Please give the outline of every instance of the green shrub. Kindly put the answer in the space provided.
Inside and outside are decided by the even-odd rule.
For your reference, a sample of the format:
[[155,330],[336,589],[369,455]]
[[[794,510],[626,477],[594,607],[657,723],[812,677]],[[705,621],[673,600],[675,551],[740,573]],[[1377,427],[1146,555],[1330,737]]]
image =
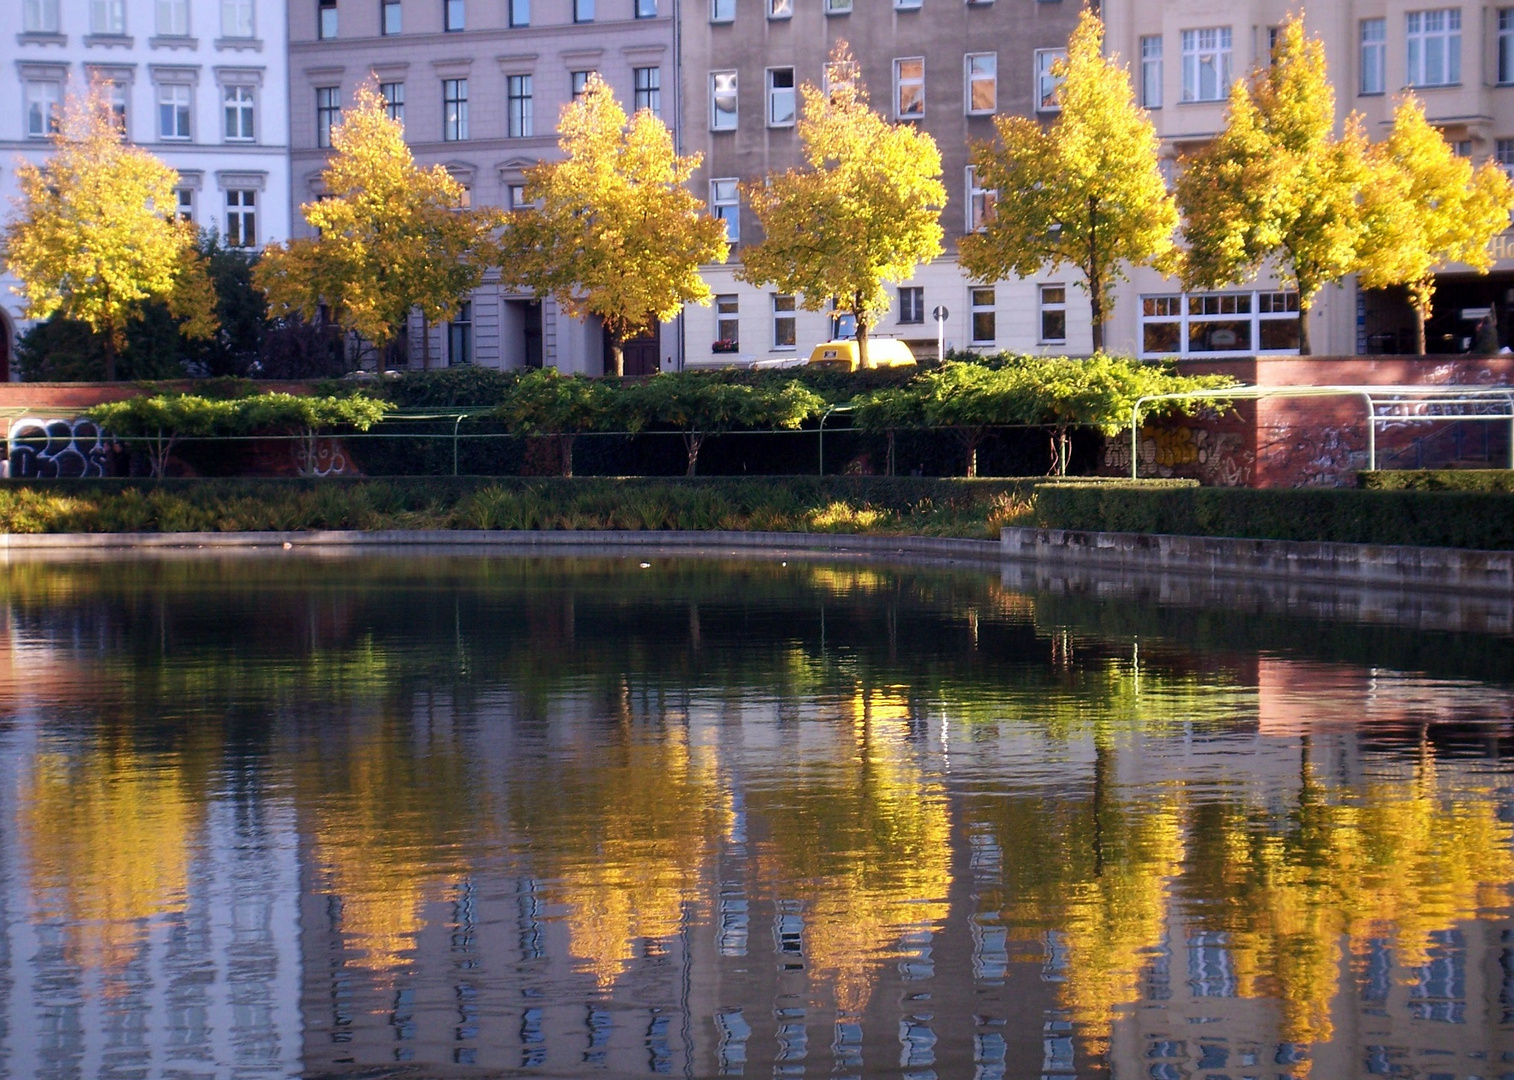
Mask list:
[[1291,489],[1200,488],[1192,482],[1037,485],[1034,518],[1039,527],[1094,531],[1156,533],[1180,535],[1514,550],[1514,497],[1501,493],[1315,488]]
[[1402,490],[1502,492],[1514,492],[1514,470],[1405,470],[1362,472],[1357,475],[1360,487],[1371,490],[1391,491]]

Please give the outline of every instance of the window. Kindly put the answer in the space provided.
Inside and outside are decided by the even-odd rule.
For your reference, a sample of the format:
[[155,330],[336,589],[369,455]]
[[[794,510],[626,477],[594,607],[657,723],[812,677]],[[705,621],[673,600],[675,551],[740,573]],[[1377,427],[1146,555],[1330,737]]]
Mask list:
[[1497,37],[1497,80],[1500,85],[1507,85],[1514,82],[1514,9],[1506,8],[1498,10]]
[[1417,87],[1452,85],[1460,83],[1461,9],[1440,9],[1406,13],[1408,84]]
[[254,139],[254,103],[253,88],[246,86],[228,86],[223,88],[224,120],[224,136],[227,141],[250,141]]
[[1384,94],[1385,90],[1386,19],[1363,19],[1359,25],[1359,47],[1360,81],[1359,92],[1364,95]]
[[1472,144],[1471,140],[1456,140],[1451,143],[1455,156],[1466,158],[1471,158],[1472,154]]
[[509,0],[509,27],[526,27],[530,25],[530,0]]
[[825,10],[826,14],[850,14],[853,8],[853,4],[852,0],[825,0]]
[[965,67],[967,113],[972,114],[993,114],[997,105],[997,57],[995,53],[967,54],[964,61]]
[[461,31],[465,29],[465,0],[443,0],[444,14],[444,30],[448,32]]
[[468,209],[472,207],[472,192],[471,185],[462,181],[457,177],[453,175],[453,179],[459,184],[459,193],[457,201],[455,205],[456,209]]
[[1254,352],[1296,352],[1298,348],[1298,295],[1296,291],[1267,291],[1261,292],[1159,295],[1142,297],[1142,331],[1141,352],[1143,356],[1222,354]]
[[254,34],[254,21],[253,0],[221,0],[221,33],[224,38],[252,38]]
[[634,111],[648,110],[660,117],[661,106],[660,89],[660,67],[639,67],[634,69]]
[[595,0],[573,0],[573,18],[575,23],[583,23],[595,21]]
[[1232,30],[1228,27],[1182,31],[1183,102],[1222,101],[1228,93],[1231,80],[1232,48]]
[[992,219],[997,196],[996,190],[980,187],[977,182],[975,166],[968,166],[966,172],[967,210],[966,231],[970,233],[983,231]]
[[1063,284],[1039,286],[1040,331],[1039,342],[1044,343],[1062,343],[1066,341],[1066,290]]
[[27,135],[31,138],[45,138],[58,131],[61,96],[61,84],[54,82],[28,82],[26,86],[27,110]]
[[773,349],[791,349],[795,347],[796,338],[795,327],[796,315],[795,297],[791,295],[771,295],[773,331]]
[[795,123],[796,102],[794,70],[790,68],[774,68],[767,71],[768,120],[768,127],[791,126]]
[[531,75],[514,75],[508,77],[507,84],[508,126],[508,136],[514,138],[530,137],[533,133],[533,83]]
[[639,19],[646,18],[654,18],[657,14],[657,0],[635,0],[635,17]]
[[520,183],[509,185],[508,192],[510,209],[515,210],[536,209],[540,208],[540,201],[529,200],[526,193],[527,185]]
[[171,84],[158,86],[159,124],[159,137],[166,140],[187,140],[191,138],[191,86],[179,84]]
[[895,0],[894,6],[896,10],[919,10],[922,5],[922,0]]
[[56,34],[59,30],[58,0],[24,0],[23,9],[23,33]]
[[386,113],[390,119],[400,124],[404,124],[405,86],[403,82],[380,83],[379,91],[386,104]]
[[228,247],[256,247],[256,217],[255,202],[256,192],[252,190],[227,190],[226,195],[227,215],[225,235]]
[[970,290],[971,314],[971,328],[972,342],[976,344],[992,343],[996,340],[995,293],[994,288],[974,288]]
[[176,208],[176,213],[179,220],[189,223],[194,223],[194,189],[189,187],[181,187],[175,190]]
[[1509,175],[1514,179],[1514,138],[1500,138],[1495,140],[1495,148],[1494,159],[1504,170]]
[[716,296],[714,302],[717,316],[716,329],[717,338],[715,351],[735,352],[739,350],[739,297],[735,294],[722,294]]
[[710,22],[733,22],[735,17],[735,0],[711,0],[711,7]]
[[99,35],[124,35],[126,31],[125,8],[125,0],[90,0],[90,32]]
[[737,101],[737,74],[734,70],[725,72],[712,72],[710,76],[711,102],[711,130],[736,130],[738,120]]
[[901,118],[912,118],[923,117],[925,108],[924,71],[924,57],[898,59],[894,61],[895,116]]
[[108,101],[112,122],[125,139],[127,130],[127,118],[129,99],[129,87],[123,83],[112,81],[104,84],[104,89]]
[[899,313],[898,322],[902,324],[920,324],[924,322],[925,315],[924,308],[923,287],[901,287],[898,289]]
[[1141,67],[1141,105],[1148,109],[1156,109],[1162,106],[1163,60],[1163,38],[1159,35],[1140,37]]
[[[172,37],[188,36],[189,30],[189,7],[188,0],[156,0],[156,33],[161,36]],[[28,12],[32,5],[28,3]]]
[[465,301],[460,304],[457,314],[448,324],[448,363],[453,366],[473,364],[472,315],[471,302]]
[[726,224],[726,237],[731,244],[738,243],[740,235],[739,212],[739,188],[737,178],[721,178],[710,180],[710,203],[712,215]]
[[443,79],[443,138],[447,141],[459,141],[468,139],[468,84],[466,79]]
[[340,87],[323,87],[316,89],[317,119],[317,147],[330,148],[332,131],[341,121],[341,108]]
[[791,18],[793,13],[793,5],[792,0],[768,0],[767,7],[768,19],[782,19]]
[[1066,51],[1062,49],[1035,50],[1035,94],[1036,110],[1042,112],[1060,111],[1060,106],[1056,95],[1062,81],[1062,77],[1053,73],[1055,63],[1066,58]]
[[400,0],[383,0],[381,8],[381,33],[386,36],[399,35],[402,31],[402,5]]
[[319,39],[327,40],[336,38],[338,34],[338,12],[336,0],[318,0],[318,24],[317,31]]
[[589,77],[593,71],[574,71],[570,73],[570,87],[572,100],[577,101],[586,91]]

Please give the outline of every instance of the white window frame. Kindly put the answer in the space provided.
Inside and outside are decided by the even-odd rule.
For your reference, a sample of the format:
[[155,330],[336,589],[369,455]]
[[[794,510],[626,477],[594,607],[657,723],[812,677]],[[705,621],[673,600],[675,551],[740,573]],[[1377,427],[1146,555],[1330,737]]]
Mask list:
[[341,122],[343,104],[340,87],[315,87],[317,148],[329,148],[331,144],[331,133]]
[[179,220],[192,224],[196,220],[195,191],[193,186],[181,183],[175,189],[176,215]]
[[[797,76],[794,67],[784,66],[767,68],[765,72],[766,126],[770,128],[790,128],[796,125],[798,106]],[[775,87],[775,77],[780,73],[786,73],[789,83],[787,87]],[[785,118],[779,119],[781,113]],[[786,102],[786,109],[782,106]]]
[[1410,87],[1421,88],[1461,85],[1461,44],[1462,22],[1460,8],[1439,8],[1407,12],[1405,16],[1407,65],[1406,82]]
[[[222,86],[223,138],[225,142],[248,143],[256,142],[256,95],[254,87],[246,84],[230,84]],[[233,134],[234,129],[245,129],[245,134]]]
[[965,171],[965,233],[983,232],[992,218],[992,211],[997,199],[997,189],[978,187],[976,176],[976,166],[968,165]]
[[[992,286],[969,286],[969,330],[972,345],[993,345],[997,340],[997,318],[996,289]],[[986,315],[993,332],[987,338],[979,334],[979,315]]]
[[[1229,93],[1233,69],[1233,31],[1230,26],[1188,29],[1181,31],[1183,88],[1181,101],[1187,103],[1224,101]],[[1206,86],[1206,72],[1213,74],[1213,86]]]
[[721,24],[734,22],[735,18],[736,0],[710,0],[710,22]]
[[767,19],[772,20],[781,20],[793,18],[793,0],[767,0]]
[[656,65],[633,68],[633,102],[636,112],[647,108],[654,116],[661,117],[661,67]]
[[[737,129],[739,121],[738,73],[732,69],[728,71],[711,71],[709,78],[710,106],[710,131],[733,131]],[[728,95],[731,105],[730,110],[724,111],[719,108],[719,102]],[[729,89],[721,89],[721,82],[729,79]]]
[[716,341],[730,341],[739,351],[740,341],[739,294],[720,294],[715,296],[713,304],[716,317]]
[[474,364],[474,316],[471,300],[464,300],[459,305],[456,316],[448,322],[447,345],[447,366],[468,366]]
[[187,37],[190,32],[190,7],[189,0],[155,0],[155,33],[161,37]]
[[531,73],[519,73],[507,76],[507,138],[534,138],[534,79]]
[[922,9],[922,0],[894,0],[894,9],[900,11],[915,11]]
[[222,38],[244,40],[256,37],[255,8],[254,0],[220,0],[221,34]]
[[[922,119],[925,114],[926,101],[925,94],[925,58],[920,56],[894,58],[892,67],[893,75],[893,114],[896,119]],[[904,93],[906,88],[918,88],[917,108],[910,111],[905,111]],[[919,76],[912,75],[906,78],[903,65],[919,63]]]
[[[1067,341],[1067,288],[1065,283],[1044,283],[1037,286],[1038,310],[1038,319],[1037,328],[1039,344],[1053,344],[1064,345]],[[1061,314],[1062,332],[1060,336],[1049,335],[1046,331],[1046,318],[1048,314]]]
[[126,32],[126,0],[89,0],[90,30],[91,35],[108,36],[124,36]]
[[711,178],[709,204],[712,216],[725,222],[728,243],[735,244],[740,241],[740,208],[739,179],[734,177]]
[[[1143,358],[1200,357],[1229,357],[1249,355],[1298,355],[1298,348],[1262,349],[1263,324],[1285,322],[1296,327],[1298,320],[1298,293],[1294,290],[1272,290],[1262,289],[1208,293],[1174,293],[1150,294],[1141,296],[1139,354]],[[1208,323],[1249,321],[1249,340],[1232,348],[1215,350],[1189,349],[1193,328]],[[1159,351],[1148,348],[1147,327],[1153,325],[1176,326],[1178,347],[1176,351]]]
[[[992,52],[964,54],[964,100],[966,115],[993,115],[997,110],[997,52]],[[989,88],[987,95],[990,103],[986,108],[976,106],[975,87],[986,83]],[[978,68],[986,62],[986,71]]]
[[[402,0],[380,0],[380,36],[397,36],[403,33],[403,7]],[[395,18],[392,28],[390,22],[391,12]]]
[[[791,351],[797,349],[797,307],[795,295],[789,294],[770,294],[770,304],[772,339],[772,350],[777,351]],[[787,323],[787,343],[781,343],[784,335],[780,326]]]
[[404,122],[405,98],[405,83],[401,81],[380,83],[378,89],[386,104],[386,113],[390,119],[403,126]]
[[233,188],[225,191],[226,218],[225,234],[228,246],[242,248],[253,248],[257,246],[257,193],[255,189]]
[[24,0],[22,13],[23,33],[34,34],[58,34],[60,25],[59,14],[59,0]]
[[40,79],[27,81],[24,88],[26,100],[26,134],[28,139],[46,139],[56,132],[61,121],[62,84],[55,80]]
[[590,76],[594,74],[594,69],[570,71],[570,99],[576,103],[585,93]]
[[1500,8],[1497,12],[1497,57],[1496,76],[1498,85],[1514,85],[1514,8]]
[[[162,141],[182,142],[193,141],[194,123],[194,104],[193,87],[186,83],[161,83],[156,86],[157,136]],[[174,122],[170,133],[165,122],[169,114],[164,113],[165,108],[171,108]],[[179,120],[183,121],[185,131],[179,132]]]
[[824,11],[827,16],[836,15],[851,14],[853,9],[853,0],[824,0]]
[[1161,109],[1163,100],[1163,87],[1164,65],[1163,51],[1164,41],[1163,34],[1141,36],[1139,40],[1140,52],[1140,91],[1142,107],[1150,110]]
[[464,78],[442,79],[443,109],[443,141],[467,141],[469,137],[469,93],[468,80]]
[[1042,113],[1061,112],[1061,106],[1056,100],[1056,93],[1062,82],[1061,78],[1053,74],[1052,67],[1058,61],[1065,58],[1067,54],[1065,48],[1035,50],[1034,59],[1034,97],[1035,111]]

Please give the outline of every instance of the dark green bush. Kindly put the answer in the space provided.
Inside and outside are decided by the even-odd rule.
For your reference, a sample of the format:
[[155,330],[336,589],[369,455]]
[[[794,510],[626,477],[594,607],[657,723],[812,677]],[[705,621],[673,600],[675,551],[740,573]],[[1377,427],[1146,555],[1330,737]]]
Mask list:
[[1514,492],[1514,470],[1405,470],[1362,472],[1358,474],[1360,487],[1371,490],[1390,491],[1406,490],[1441,491]]
[[1036,487],[1035,520],[1040,527],[1096,531],[1158,533],[1182,535],[1514,550],[1514,496],[1496,493],[1429,491],[1377,491],[1325,488],[1282,489],[1204,488],[1188,485],[1077,484],[1041,485]]

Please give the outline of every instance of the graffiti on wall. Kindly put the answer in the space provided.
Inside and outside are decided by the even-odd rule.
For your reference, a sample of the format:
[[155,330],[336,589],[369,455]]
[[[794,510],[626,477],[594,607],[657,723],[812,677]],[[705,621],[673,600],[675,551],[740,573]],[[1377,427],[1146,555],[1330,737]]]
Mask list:
[[16,478],[49,478],[102,477],[107,475],[111,451],[109,438],[94,421],[84,418],[47,418],[25,417],[11,424],[8,435],[7,456],[10,476]]
[[[1255,456],[1246,448],[1244,437],[1236,432],[1216,432],[1203,427],[1177,426],[1143,427],[1139,441],[1140,471],[1143,476],[1196,478],[1205,483],[1220,486],[1242,486],[1250,483],[1255,469]],[[1128,436],[1115,436],[1105,441],[1104,471],[1116,475],[1129,475],[1131,468],[1131,447]]]

